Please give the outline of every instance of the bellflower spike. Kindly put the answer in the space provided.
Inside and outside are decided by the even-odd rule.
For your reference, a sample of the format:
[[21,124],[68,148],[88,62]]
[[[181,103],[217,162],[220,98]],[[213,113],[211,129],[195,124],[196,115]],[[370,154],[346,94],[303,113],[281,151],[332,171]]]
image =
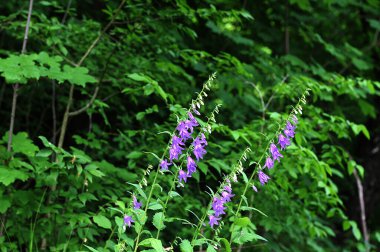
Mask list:
[[267,157],[264,167],[264,168],[267,167],[269,169],[273,168],[274,164],[273,160],[269,157]]
[[280,158],[284,156],[279,152],[279,151],[276,145],[272,143],[270,146],[270,151],[272,155],[273,160],[276,160],[280,162]]
[[160,164],[161,171],[164,171],[168,170],[169,165],[170,165],[172,164],[166,161],[168,160],[162,160]]
[[287,138],[282,134],[279,135],[279,139],[278,143],[279,143],[282,151],[284,149],[291,144],[290,141],[291,140]]
[[207,144],[207,142],[204,134],[202,133],[200,138],[198,137],[194,139],[193,144],[194,148],[193,152],[197,160],[198,161],[203,158],[203,156],[208,152],[204,149]]
[[211,227],[212,229],[214,225],[219,225],[219,222],[217,222],[221,219],[212,215],[209,215],[209,224]]
[[182,154],[183,147],[181,147],[185,144],[181,141],[183,140],[175,135],[174,135],[172,139],[172,145],[169,151],[170,161],[172,161],[174,159],[178,159],[179,155]]
[[265,174],[265,173],[260,170],[258,174],[259,180],[262,185],[266,185],[264,184],[271,178]]
[[192,156],[188,156],[187,161],[187,173],[189,177],[190,175],[191,177],[192,173],[196,172],[196,168],[197,166],[195,162],[191,157]]
[[181,170],[180,169],[178,177],[179,179],[180,184],[183,180],[186,184],[188,176],[188,175],[185,171]]
[[141,208],[142,204],[139,202],[138,202],[136,197],[134,195],[133,198],[133,208],[136,210]]
[[132,227],[131,226],[131,225],[134,221],[131,216],[125,215],[124,218],[124,226]]

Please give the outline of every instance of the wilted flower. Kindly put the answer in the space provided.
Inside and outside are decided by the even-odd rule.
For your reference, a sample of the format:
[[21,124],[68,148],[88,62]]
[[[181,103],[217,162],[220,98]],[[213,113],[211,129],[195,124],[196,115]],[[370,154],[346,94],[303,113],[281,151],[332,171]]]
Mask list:
[[279,139],[278,143],[279,143],[282,151],[284,149],[291,144],[290,141],[290,139],[289,139],[282,134],[279,135]]
[[219,225],[219,222],[217,222],[221,219],[212,215],[209,215],[209,225],[213,228],[214,225]]
[[266,160],[264,167],[265,168],[266,166],[269,170],[270,169],[274,166],[274,164],[273,160],[269,157],[267,157]]
[[192,173],[196,172],[196,168],[197,166],[195,162],[191,157],[192,156],[188,156],[187,161],[187,173],[189,177],[190,175],[191,177]]
[[125,215],[124,218],[124,226],[132,227],[131,226],[131,225],[134,221],[131,216]]
[[265,173],[260,170],[258,173],[259,180],[262,185],[263,185],[271,178],[265,174]]
[[276,145],[272,143],[270,146],[270,151],[272,155],[273,160],[281,161],[280,160],[280,158],[284,156],[279,152],[279,151]]
[[136,197],[134,195],[133,198],[133,206],[135,210],[140,209],[142,205],[142,204],[138,202]]

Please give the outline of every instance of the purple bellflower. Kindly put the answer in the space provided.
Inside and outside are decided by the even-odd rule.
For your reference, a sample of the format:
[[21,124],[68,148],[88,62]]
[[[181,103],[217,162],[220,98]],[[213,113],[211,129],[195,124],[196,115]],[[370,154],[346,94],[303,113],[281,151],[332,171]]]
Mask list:
[[213,214],[217,217],[223,214],[225,214],[224,210],[227,208],[222,204],[224,204],[223,200],[221,198],[215,197],[213,200],[212,208],[214,211],[215,213]]
[[194,148],[193,152],[197,160],[198,161],[203,158],[203,156],[208,152],[204,149],[207,144],[207,142],[204,134],[202,133],[200,138],[198,137],[194,139],[193,144]]
[[178,159],[179,156],[182,152],[184,143],[183,143],[181,138],[180,138],[175,135],[174,135],[172,139],[172,145],[169,151],[170,159],[171,162],[174,159]]
[[222,194],[222,200],[225,202],[230,202],[232,197],[235,195],[226,191],[223,191]]
[[190,121],[188,120],[184,121],[182,121],[178,124],[177,129],[179,133],[180,138],[184,140],[182,141],[185,141],[191,138],[191,134],[193,133],[193,128],[189,126]]
[[269,169],[273,168],[274,164],[273,159],[272,161],[271,157],[267,157],[265,163],[264,168],[267,167]]
[[291,144],[290,141],[290,139],[286,137],[282,134],[280,134],[278,138],[279,138],[279,141],[278,142],[281,148],[282,151],[284,149]]
[[165,159],[166,160],[162,160],[160,164],[161,170],[164,171],[168,170],[169,165],[171,165],[171,163],[170,163]]
[[265,173],[260,170],[258,174],[259,180],[262,185],[263,185],[271,178],[265,174]]
[[181,170],[180,169],[178,177],[180,184],[183,180],[186,184],[188,176],[188,175],[185,171]]
[[294,126],[288,121],[286,125],[286,127],[284,131],[284,133],[286,136],[287,137],[294,138],[295,133],[294,131],[296,127]]
[[276,160],[280,162],[280,158],[284,156],[279,152],[279,151],[276,145],[272,143],[270,146],[270,151],[272,155],[273,160]]
[[209,223],[212,228],[213,228],[214,225],[219,225],[219,222],[217,222],[221,219],[217,217],[212,215],[209,215]]
[[136,197],[134,195],[133,198],[133,208],[136,210],[141,208],[142,204],[139,202],[138,202]]
[[187,173],[189,177],[195,172],[196,172],[196,170],[197,166],[195,162],[191,157],[192,156],[188,156],[187,161]]
[[134,221],[131,216],[125,215],[124,218],[124,226],[132,227],[131,226],[131,225]]

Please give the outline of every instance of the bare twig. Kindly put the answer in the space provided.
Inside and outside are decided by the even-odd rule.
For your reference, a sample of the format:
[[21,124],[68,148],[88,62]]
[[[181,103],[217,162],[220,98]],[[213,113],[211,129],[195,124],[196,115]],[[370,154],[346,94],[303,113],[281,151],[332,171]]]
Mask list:
[[69,0],[67,5],[66,10],[63,17],[61,22],[62,24],[65,23],[66,19],[72,3],[72,0]]
[[360,209],[361,219],[362,230],[364,238],[365,245],[366,251],[369,251],[369,236],[366,221],[365,207],[364,198],[364,192],[361,180],[358,174],[356,169],[354,169],[353,173],[356,181],[358,190],[359,198]]
[[95,89],[94,93],[91,98],[90,100],[85,106],[78,110],[71,112],[69,112],[69,116],[73,116],[78,115],[86,111],[93,103],[94,102],[99,90],[99,86],[98,85]]
[[[10,153],[11,150],[14,126],[15,115],[16,111],[17,101],[18,94],[19,84],[15,84],[13,88],[13,95],[12,102],[11,115],[9,132],[7,149]],[[28,13],[23,43],[21,52],[22,54],[26,52],[26,48],[28,39],[28,34],[30,26],[30,23],[33,6],[33,0],[30,0],[29,5]]]

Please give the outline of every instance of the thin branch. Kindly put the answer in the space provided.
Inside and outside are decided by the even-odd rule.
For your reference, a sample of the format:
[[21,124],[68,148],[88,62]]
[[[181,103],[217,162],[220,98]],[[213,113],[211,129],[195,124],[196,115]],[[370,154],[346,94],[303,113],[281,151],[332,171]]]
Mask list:
[[66,10],[62,19],[61,23],[64,24],[66,20],[68,13],[72,3],[72,0],[69,0],[67,5]]
[[[11,115],[9,132],[8,139],[7,151],[10,152],[12,147],[12,142],[14,126],[15,116],[17,104],[17,100],[18,94],[19,84],[15,84],[14,86],[12,102]],[[31,17],[33,6],[33,0],[30,0],[29,5],[28,13],[23,43],[21,52],[22,54],[26,52],[26,48],[28,39],[28,35],[30,24]]]
[[95,89],[94,93],[91,98],[90,100],[85,106],[78,110],[71,112],[69,112],[68,116],[75,116],[80,114],[84,112],[92,105],[95,100],[99,90],[99,86],[98,85]]
[[356,169],[354,169],[353,173],[356,181],[358,190],[359,198],[360,209],[361,219],[362,230],[364,238],[365,245],[366,251],[369,251],[369,237],[368,230],[366,222],[365,206],[364,199],[364,192],[363,188],[362,183]]

